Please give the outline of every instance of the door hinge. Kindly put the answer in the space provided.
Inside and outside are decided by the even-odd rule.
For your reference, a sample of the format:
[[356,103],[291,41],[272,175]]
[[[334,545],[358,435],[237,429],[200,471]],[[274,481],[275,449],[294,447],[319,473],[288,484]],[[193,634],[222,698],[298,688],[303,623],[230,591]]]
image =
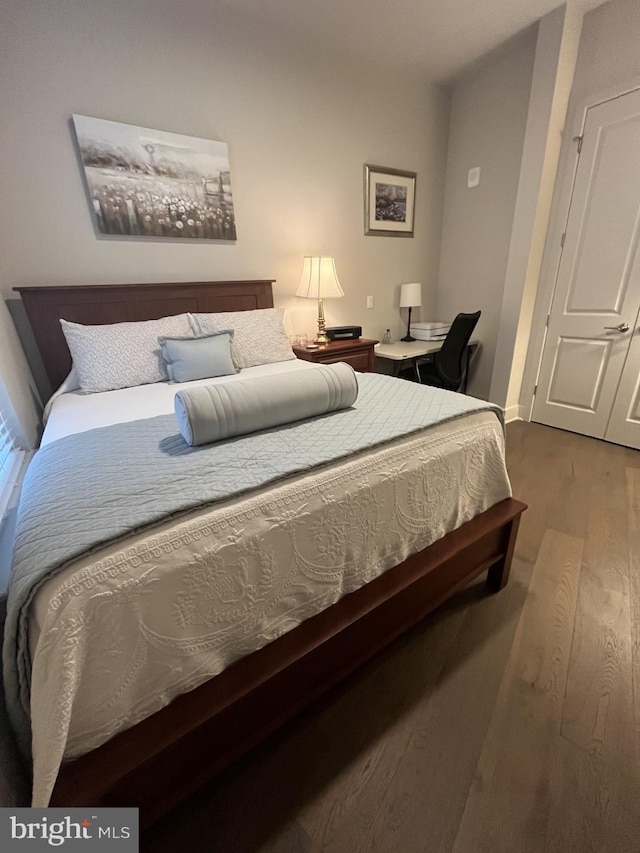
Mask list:
[[548,328],[550,319],[550,314],[548,314],[546,319],[545,326],[546,327]]
[[583,140],[583,135],[573,137],[573,141],[578,143],[577,144],[577,153],[580,154],[582,146]]
[[534,387],[533,392],[533,396],[536,396],[538,388],[538,384],[537,383]]
[[560,242],[561,248],[564,247],[566,236],[566,232],[564,232],[562,233]]

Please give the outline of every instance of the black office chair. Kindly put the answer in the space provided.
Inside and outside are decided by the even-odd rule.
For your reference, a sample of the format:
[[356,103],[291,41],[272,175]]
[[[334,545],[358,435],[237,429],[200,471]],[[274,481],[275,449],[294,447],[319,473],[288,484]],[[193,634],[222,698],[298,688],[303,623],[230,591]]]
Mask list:
[[459,391],[464,378],[465,388],[469,363],[469,355],[468,344],[482,311],[478,311],[470,314],[460,313],[455,318],[440,350],[430,360],[417,358],[414,363],[414,368],[416,379],[420,383],[455,391]]

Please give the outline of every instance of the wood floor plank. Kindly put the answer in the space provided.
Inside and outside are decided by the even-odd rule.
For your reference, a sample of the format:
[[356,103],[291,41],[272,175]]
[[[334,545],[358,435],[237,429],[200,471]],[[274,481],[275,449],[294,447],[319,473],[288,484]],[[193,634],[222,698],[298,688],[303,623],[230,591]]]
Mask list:
[[535,562],[544,533],[549,527],[579,538],[585,535],[593,478],[593,439],[534,424],[519,422],[507,425],[507,463],[515,494],[528,503],[529,508],[522,518],[516,550],[516,556]]
[[[513,493],[528,504],[528,511],[522,515],[515,551],[517,558],[535,562],[546,525],[546,512],[545,497],[548,490],[548,484],[543,475],[544,470],[551,465],[551,455],[549,442],[544,440],[544,433],[537,429],[537,425],[525,425],[521,422],[515,422],[507,425],[507,438],[506,447],[507,465],[513,488]],[[531,466],[530,460],[535,458],[538,466]]]
[[607,459],[607,470],[600,502],[594,502],[589,513],[577,610],[575,634],[571,656],[561,731],[563,736],[577,745],[623,766],[636,760],[629,748],[629,734],[634,727],[631,627],[629,530],[625,470],[619,448],[610,449],[603,445],[594,453],[594,465],[600,464],[598,457]]
[[[307,833],[324,849],[347,843],[348,825],[360,826],[372,820],[396,772],[398,758],[404,751],[412,732],[416,710],[432,692],[467,615],[461,600],[469,600],[468,592],[460,601],[445,608],[389,650],[383,665],[375,667],[374,678],[353,680],[344,694],[322,714],[319,722],[342,766],[323,789],[303,806],[299,818]],[[353,723],[345,726],[345,720]]]
[[294,822],[286,827],[275,837],[269,838],[261,848],[261,853],[320,853],[320,849],[307,835],[298,823]]
[[559,742],[551,782],[551,799],[553,804],[545,846],[539,848],[539,853],[636,853],[640,848],[640,816],[638,775],[622,769],[604,759],[602,755],[584,750],[561,738]]
[[507,853],[543,850],[550,810],[549,770],[559,739],[565,688],[571,645],[582,558],[583,541],[549,529],[544,536],[493,714],[453,849],[457,853]]
[[317,728],[313,715],[304,714],[286,729],[269,739],[153,827],[141,844],[142,853],[173,853],[184,850],[193,853],[258,853],[320,853],[320,849],[308,836],[296,819],[296,812],[309,789],[320,783],[330,771],[326,765],[327,743],[322,732]]
[[471,607],[434,690],[410,720],[411,735],[405,749],[394,756],[395,773],[381,800],[361,801],[357,810],[353,811],[329,844],[323,844],[323,853],[337,853],[347,850],[357,853],[384,853],[391,850],[449,850],[456,832],[500,682],[500,675],[510,648],[528,583],[531,565],[520,560],[513,567],[509,586],[497,596],[482,595]]
[[635,741],[636,763],[640,768],[640,467],[633,467],[627,466],[626,471],[629,542],[630,573],[629,577],[630,593],[631,643],[633,695],[635,726]]

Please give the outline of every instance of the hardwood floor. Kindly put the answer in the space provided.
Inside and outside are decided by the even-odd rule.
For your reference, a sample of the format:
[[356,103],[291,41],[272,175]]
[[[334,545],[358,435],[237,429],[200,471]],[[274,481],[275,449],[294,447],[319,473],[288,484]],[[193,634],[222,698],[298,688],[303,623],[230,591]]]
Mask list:
[[470,586],[448,604],[155,827],[141,847],[149,853],[183,850],[217,853],[553,853],[636,853],[640,850],[640,452],[534,424],[515,423],[508,426],[508,465],[515,495],[530,505],[522,520],[510,584],[498,595],[487,595],[481,581]]

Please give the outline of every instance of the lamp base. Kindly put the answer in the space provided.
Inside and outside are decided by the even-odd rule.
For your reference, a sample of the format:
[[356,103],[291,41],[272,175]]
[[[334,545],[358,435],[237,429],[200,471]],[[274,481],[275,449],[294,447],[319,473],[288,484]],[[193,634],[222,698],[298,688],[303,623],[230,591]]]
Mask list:
[[319,344],[325,344],[329,342],[325,329],[325,322],[323,300],[319,298],[318,301],[318,333],[315,342]]
[[401,340],[404,342],[413,342],[417,339],[411,335],[410,330],[411,326],[411,322],[412,306],[408,306],[408,312],[407,333]]

